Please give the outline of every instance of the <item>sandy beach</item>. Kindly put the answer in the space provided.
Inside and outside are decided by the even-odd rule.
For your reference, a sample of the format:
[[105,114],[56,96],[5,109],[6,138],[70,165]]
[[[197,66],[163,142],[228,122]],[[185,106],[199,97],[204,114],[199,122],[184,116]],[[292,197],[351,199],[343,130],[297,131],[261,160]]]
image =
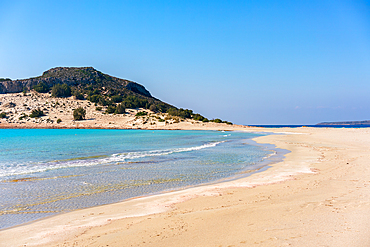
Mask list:
[[283,161],[271,165],[269,169],[242,179],[210,185],[203,186],[147,197],[133,199],[114,204],[80,210],[60,215],[22,226],[0,231],[0,246],[366,246],[370,245],[368,224],[370,205],[369,190],[370,130],[366,128],[362,129],[281,128],[275,129],[248,128],[248,131],[261,131],[279,133],[278,135],[270,135],[256,138],[257,143],[273,143],[279,148],[290,150]]

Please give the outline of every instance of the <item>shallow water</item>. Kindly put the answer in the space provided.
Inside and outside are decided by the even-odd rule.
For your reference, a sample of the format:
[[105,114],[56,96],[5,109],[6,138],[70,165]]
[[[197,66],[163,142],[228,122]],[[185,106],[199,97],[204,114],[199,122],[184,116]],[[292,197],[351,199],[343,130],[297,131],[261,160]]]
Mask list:
[[0,129],[0,230],[55,214],[82,208],[117,202],[124,199],[166,191],[215,181],[261,168],[263,159],[273,153],[260,146],[247,144],[245,140],[262,135],[241,132],[200,131],[126,130],[54,130]]

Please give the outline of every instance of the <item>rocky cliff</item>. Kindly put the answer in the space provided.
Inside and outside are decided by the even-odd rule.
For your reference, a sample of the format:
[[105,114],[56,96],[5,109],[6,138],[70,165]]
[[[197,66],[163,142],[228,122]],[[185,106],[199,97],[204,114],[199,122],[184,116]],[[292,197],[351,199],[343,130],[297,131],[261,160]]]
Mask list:
[[58,67],[47,70],[41,76],[27,79],[15,80],[6,79],[0,80],[0,93],[16,93],[21,92],[25,89],[30,90],[36,85],[42,82],[51,87],[56,84],[67,84],[71,86],[82,85],[98,85],[103,87],[107,87],[115,89],[120,89],[125,88],[128,90],[147,97],[152,97],[149,91],[145,89],[145,87],[137,83],[130,81],[110,76],[94,69],[93,67]]

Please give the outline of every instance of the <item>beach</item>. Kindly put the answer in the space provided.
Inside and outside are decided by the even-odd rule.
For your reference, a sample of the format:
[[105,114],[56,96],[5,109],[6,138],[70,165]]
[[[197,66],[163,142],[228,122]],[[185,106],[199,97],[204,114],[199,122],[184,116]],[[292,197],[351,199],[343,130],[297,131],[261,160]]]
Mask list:
[[289,150],[283,161],[271,164],[269,169],[241,179],[215,184],[207,185],[146,197],[136,198],[117,203],[74,211],[13,228],[0,231],[0,246],[255,246],[369,246],[368,213],[370,208],[369,189],[369,165],[370,133],[368,129],[302,128],[280,128],[276,129],[248,128],[246,131],[279,133],[275,135],[269,135],[255,138],[255,142],[275,144],[277,148]]

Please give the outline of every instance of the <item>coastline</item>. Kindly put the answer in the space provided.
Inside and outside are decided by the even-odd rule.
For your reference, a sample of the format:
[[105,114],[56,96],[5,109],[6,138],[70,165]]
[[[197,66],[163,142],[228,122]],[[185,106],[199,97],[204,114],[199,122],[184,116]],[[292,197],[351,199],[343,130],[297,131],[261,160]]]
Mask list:
[[[0,246],[59,246],[72,246],[77,243],[82,246],[100,246],[104,244],[111,246],[121,246],[123,240],[127,245],[142,246],[193,246],[238,245],[283,246],[287,245],[304,246],[367,246],[366,216],[358,217],[369,209],[370,201],[363,196],[366,190],[368,170],[364,163],[369,156],[366,152],[370,149],[369,129],[327,129],[299,128],[297,129],[262,129],[264,132],[283,133],[279,135],[271,135],[255,138],[258,143],[272,143],[278,148],[290,150],[283,161],[274,164],[264,172],[256,173],[245,178],[146,197],[133,199],[114,204],[79,210],[21,226],[0,231]],[[261,128],[242,128],[249,131],[260,132]],[[361,207],[354,204],[356,198],[361,198]],[[359,241],[357,245],[350,241]],[[351,140],[347,144],[344,139]],[[333,182],[336,186],[333,191]]]

